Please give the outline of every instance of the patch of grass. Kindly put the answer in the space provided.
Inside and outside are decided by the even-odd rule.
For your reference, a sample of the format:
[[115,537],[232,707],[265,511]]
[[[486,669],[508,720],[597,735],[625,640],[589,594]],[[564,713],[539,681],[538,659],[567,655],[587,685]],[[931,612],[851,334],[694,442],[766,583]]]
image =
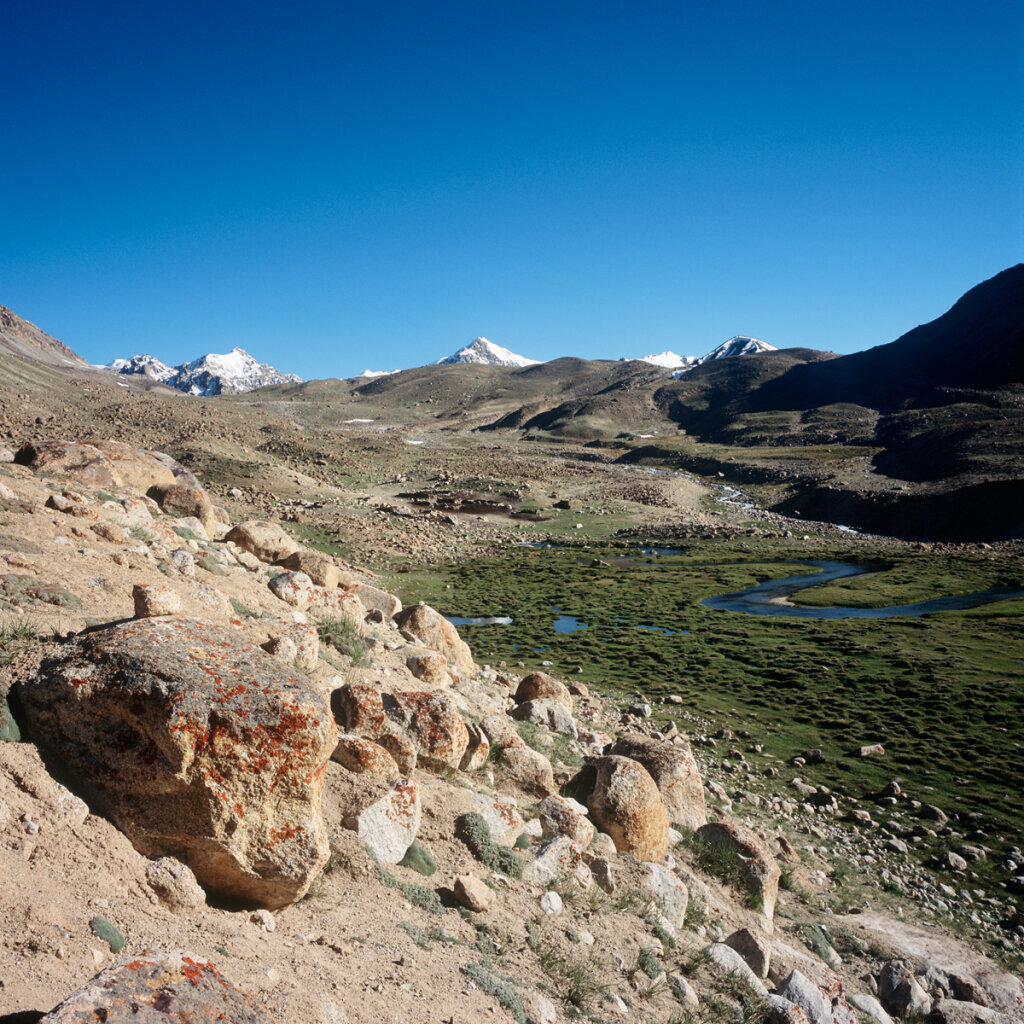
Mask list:
[[329,645],[341,654],[349,657],[354,666],[362,666],[368,663],[368,659],[365,642],[356,623],[347,617],[325,615],[317,621],[316,626],[321,642]]
[[407,932],[415,944],[421,948],[428,948],[430,943],[430,937],[425,933],[416,925],[410,922],[403,921],[398,923],[398,927]]
[[735,846],[727,843],[712,843],[695,833],[684,838],[684,842],[695,856],[698,864],[704,870],[741,892],[745,893],[747,905],[752,909],[760,909],[761,895],[748,869]]
[[517,1024],[526,1024],[526,1016],[513,979],[501,977],[487,957],[479,963],[469,963],[460,969],[483,991],[494,998],[512,1014]]
[[147,542],[153,539],[152,533],[140,524],[132,524],[128,530],[129,536],[133,539],[140,542]]
[[236,614],[242,618],[260,618],[260,613],[252,609],[237,598],[230,596],[230,602]]
[[368,853],[376,867],[379,882],[385,887],[399,890],[407,901],[431,914],[440,915],[443,911],[439,896],[435,890],[425,886],[413,883],[402,883],[391,874],[379,861],[372,851],[367,848]]
[[516,879],[521,878],[523,869],[522,861],[511,848],[501,846],[493,840],[490,829],[485,819],[478,812],[470,812],[459,817],[456,822],[456,833],[479,861],[492,869]]
[[21,616],[4,616],[0,621],[0,664],[9,664],[13,656],[17,651],[27,648],[36,642],[40,634],[39,626],[31,619]]

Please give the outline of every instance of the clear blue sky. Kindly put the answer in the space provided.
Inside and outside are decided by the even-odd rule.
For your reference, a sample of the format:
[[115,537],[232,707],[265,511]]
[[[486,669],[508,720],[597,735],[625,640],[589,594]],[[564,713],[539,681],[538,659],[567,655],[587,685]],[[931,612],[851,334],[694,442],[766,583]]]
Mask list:
[[0,301],[96,362],[147,351],[171,363],[240,345],[262,360],[310,378],[425,364],[481,335],[532,358],[637,356],[666,349],[698,356],[735,333],[752,334],[775,344],[852,351],[883,343],[943,312],[966,289],[1023,258],[1024,231],[1024,5],[1012,0],[634,2],[263,2],[173,0],[33,1],[5,5],[0,70]]

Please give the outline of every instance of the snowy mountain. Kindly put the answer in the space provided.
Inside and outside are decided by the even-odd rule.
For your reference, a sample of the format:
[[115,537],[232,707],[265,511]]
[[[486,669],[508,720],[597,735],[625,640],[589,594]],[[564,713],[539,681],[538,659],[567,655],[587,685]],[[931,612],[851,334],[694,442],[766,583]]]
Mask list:
[[688,366],[676,370],[672,376],[677,377],[685,373],[695,365],[698,365],[718,359],[769,352],[778,350],[776,347],[764,341],[747,336],[734,336],[710,352],[696,360]]
[[120,374],[129,374],[146,375],[158,381],[165,382],[175,374],[176,370],[155,357],[145,353],[145,355],[136,355],[128,359],[117,359],[103,368],[108,369]]
[[647,355],[637,360],[656,366],[669,369],[687,368],[696,364],[698,360],[694,357],[679,355],[671,351],[665,351],[661,353]]
[[357,379],[361,379],[365,378],[370,379],[394,374],[400,372],[399,370],[385,371],[378,371],[368,369],[359,374]]
[[244,350],[236,347],[229,354],[209,354],[172,368],[154,357],[147,355],[115,360],[105,368],[120,374],[145,374],[178,390],[197,396],[210,396],[225,393],[242,393],[273,384],[290,383],[301,383],[303,379],[293,374],[284,374],[268,364],[261,363]]
[[450,356],[438,360],[435,365],[467,363],[501,366],[523,367],[537,364],[538,361],[515,354],[509,350],[497,345],[482,337],[478,337],[469,345]]

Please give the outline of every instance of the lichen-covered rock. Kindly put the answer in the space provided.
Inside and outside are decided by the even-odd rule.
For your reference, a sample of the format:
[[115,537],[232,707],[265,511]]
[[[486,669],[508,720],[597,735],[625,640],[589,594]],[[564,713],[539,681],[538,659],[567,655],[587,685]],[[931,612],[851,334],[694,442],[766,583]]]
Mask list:
[[543,836],[550,838],[567,835],[580,849],[585,849],[589,846],[595,831],[593,823],[587,818],[587,809],[575,800],[570,798],[552,794],[542,801],[539,808],[539,817]]
[[302,896],[330,853],[319,806],[324,770],[338,736],[325,702],[308,682],[241,638],[231,627],[176,618],[136,619],[91,633],[51,652],[34,676],[18,684],[23,709],[35,735],[61,758],[63,765],[77,777],[93,806],[109,816],[145,856],[172,855],[188,864],[207,890],[276,909]]
[[549,758],[524,744],[520,746],[507,746],[500,749],[497,757],[497,761],[509,778],[528,791],[544,797],[556,790],[552,767]]
[[354,735],[341,734],[331,758],[347,769],[357,774],[366,774],[378,776],[390,781],[399,778],[401,774],[398,764],[388,751],[373,741]]
[[135,584],[132,593],[135,617],[140,619],[174,615],[181,609],[181,597],[175,589],[167,585],[155,584]]
[[447,659],[452,669],[461,675],[474,676],[477,670],[468,646],[460,637],[455,627],[443,616],[430,606],[423,604],[418,604],[400,612],[394,617],[399,626],[415,635],[427,646],[442,653]]
[[588,889],[593,880],[589,869],[583,860],[582,852],[568,837],[562,836],[548,841],[532,851],[531,857],[523,869],[523,880],[535,886],[546,887],[561,879],[573,878],[581,888]]
[[319,635],[316,627],[306,624],[281,619],[266,623],[272,632],[272,638],[287,638],[295,647],[296,652],[295,656],[298,667],[311,672],[317,666],[319,654]]
[[503,846],[513,846],[525,828],[525,823],[513,799],[508,797],[494,797],[484,794],[473,794],[472,799],[476,809],[490,829],[491,836],[496,843]]
[[359,632],[363,634],[366,615],[366,608],[354,594],[342,589],[330,590],[314,585],[308,606],[309,610],[323,616],[331,616],[349,619]]
[[234,543],[240,548],[267,563],[275,562],[284,559],[299,550],[299,546],[279,525],[259,520],[249,520],[233,527],[226,535],[225,539]]
[[707,822],[703,786],[696,761],[688,745],[680,746],[669,742],[640,735],[627,735],[616,741],[611,750],[612,754],[628,757],[643,765],[654,780],[665,803],[670,822],[693,832]]
[[521,703],[509,713],[517,721],[524,721],[547,728],[551,731],[575,738],[579,732],[570,712],[564,705],[552,700],[544,699],[536,699]]
[[520,703],[536,700],[551,700],[561,704],[572,713],[573,707],[573,698],[568,689],[564,684],[547,674],[539,671],[528,673],[520,683],[515,694],[516,701]]
[[333,692],[331,699],[331,707],[338,725],[345,731],[375,741],[384,734],[387,718],[384,709],[381,691],[367,684],[345,684]]
[[260,1003],[230,983],[213,965],[200,955],[181,951],[172,951],[127,957],[101,972],[43,1017],[40,1024],[83,1024],[101,1021],[107,1024],[168,1024],[172,1021],[187,1021],[191,1024],[275,1024]]
[[274,595],[286,603],[300,610],[306,610],[312,602],[315,586],[309,576],[301,572],[283,572],[269,581],[269,588]]
[[306,574],[316,585],[329,589],[334,589],[338,586],[339,576],[337,568],[332,558],[323,552],[307,549],[301,549],[291,553],[279,563],[282,567],[289,570]]
[[600,828],[611,836],[619,852],[628,852],[638,859],[658,863],[664,860],[669,844],[667,810],[656,785],[648,772],[637,762],[622,756],[609,755],[595,759],[593,765],[596,775],[593,789],[589,796],[588,806],[594,820]]
[[406,737],[391,733],[385,733],[378,738],[377,742],[382,747],[393,757],[403,775],[408,776],[415,770],[417,763],[416,745]]
[[738,863],[747,880],[751,895],[766,919],[770,930],[773,919],[781,871],[777,862],[767,845],[753,830],[733,821],[708,823],[697,830],[697,834],[704,843],[733,850],[738,856]]
[[439,687],[447,685],[450,681],[448,670],[447,660],[440,652],[424,650],[409,655],[406,660],[407,667],[413,676],[428,685]]
[[361,839],[382,863],[396,864],[403,858],[415,839],[420,824],[422,812],[417,783],[411,778],[402,778],[393,783],[387,794],[358,813],[351,822]]
[[387,620],[402,612],[402,602],[394,595],[366,583],[360,582],[347,588],[360,600],[367,610],[379,610]]
[[509,747],[516,747],[521,748],[527,745],[509,719],[503,715],[487,715],[480,724],[489,741],[490,746],[497,750]]
[[469,736],[454,699],[441,691],[412,691],[383,696],[384,709],[393,726],[400,728],[415,744],[419,761],[436,767],[447,766],[458,768],[469,741]]

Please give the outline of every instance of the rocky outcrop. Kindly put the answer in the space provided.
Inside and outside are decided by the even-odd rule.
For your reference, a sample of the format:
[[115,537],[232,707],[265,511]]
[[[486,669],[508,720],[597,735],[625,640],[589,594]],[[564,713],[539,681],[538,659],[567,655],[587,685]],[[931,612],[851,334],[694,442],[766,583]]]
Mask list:
[[160,618],[136,620],[94,632],[50,653],[35,676],[19,684],[19,695],[33,734],[57,754],[82,785],[93,805],[105,812],[146,856],[172,855],[186,862],[207,890],[272,908],[286,905],[301,896],[329,856],[319,803],[325,765],[336,744],[336,727],[321,697],[301,678],[224,626],[190,620]]

